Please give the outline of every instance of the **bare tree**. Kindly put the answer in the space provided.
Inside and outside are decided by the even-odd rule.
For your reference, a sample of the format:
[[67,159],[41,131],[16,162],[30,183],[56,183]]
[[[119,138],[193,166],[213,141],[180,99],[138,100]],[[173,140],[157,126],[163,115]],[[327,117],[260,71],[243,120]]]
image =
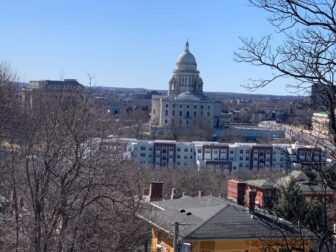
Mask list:
[[[251,80],[246,87],[254,89],[261,88],[277,80],[288,78],[295,83],[288,86],[299,91],[306,91],[311,89],[313,93],[317,93],[318,99],[312,99],[314,104],[305,104],[309,106],[322,107],[327,113],[330,120],[330,138],[324,140],[324,144],[329,140],[331,145],[329,150],[334,150],[336,142],[335,99],[335,71],[336,64],[335,60],[336,50],[336,27],[335,10],[336,2],[331,0],[298,0],[294,1],[290,0],[250,0],[249,2],[254,6],[270,13],[269,21],[282,36],[285,39],[278,45],[272,47],[272,35],[267,35],[258,40],[251,38],[241,38],[242,45],[235,53],[235,60],[239,62],[245,62],[257,66],[267,67],[271,71],[272,77],[264,79]],[[334,161],[330,164],[326,166],[317,164],[312,167],[318,174],[320,179],[319,181],[325,188],[329,187],[335,190],[335,186],[334,163],[335,158],[331,156]],[[325,245],[327,249],[332,234],[328,220],[325,217],[323,220],[325,229],[318,232],[323,236],[319,238],[320,245]],[[327,216],[328,207],[324,199],[323,211],[323,215]]]
[[0,173],[1,179],[0,194],[10,201],[9,211],[0,211],[1,229],[6,231],[6,236],[0,238],[0,248],[5,250],[56,251],[103,250],[118,251],[131,251],[139,245],[146,231],[135,215],[139,205],[140,186],[142,173],[132,166],[113,155],[113,149],[100,148],[101,141],[95,139],[106,139],[113,128],[104,114],[93,106],[89,94],[78,92],[50,93],[36,92],[32,94],[34,106],[20,107],[20,99],[14,99],[17,95],[16,87],[7,79],[5,85],[1,85],[1,96],[4,86],[11,91],[8,101],[16,101],[12,104],[0,102],[1,109],[13,106],[12,113],[1,121],[2,134],[0,138],[8,143],[2,148],[3,155],[0,160]]

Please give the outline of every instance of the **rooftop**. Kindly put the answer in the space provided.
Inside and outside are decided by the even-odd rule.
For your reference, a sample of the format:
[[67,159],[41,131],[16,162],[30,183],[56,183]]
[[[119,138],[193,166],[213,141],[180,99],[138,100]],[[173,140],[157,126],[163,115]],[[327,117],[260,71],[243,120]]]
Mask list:
[[242,182],[245,183],[249,185],[261,188],[274,188],[274,183],[272,181],[265,179],[257,179],[255,180],[250,180]]
[[228,239],[248,239],[266,237],[271,237],[273,238],[282,237],[282,232],[289,232],[293,235],[299,235],[299,232],[295,226],[286,221],[277,220],[272,216],[259,213],[256,212],[252,214],[248,212],[246,208],[230,202],[211,196],[204,196],[202,197],[190,197],[171,200],[156,201],[151,203],[151,210],[148,209],[140,214],[141,217],[160,229],[171,234],[173,233],[173,223],[178,222],[180,224],[180,236],[185,239],[190,240],[202,240],[219,239],[223,240]]

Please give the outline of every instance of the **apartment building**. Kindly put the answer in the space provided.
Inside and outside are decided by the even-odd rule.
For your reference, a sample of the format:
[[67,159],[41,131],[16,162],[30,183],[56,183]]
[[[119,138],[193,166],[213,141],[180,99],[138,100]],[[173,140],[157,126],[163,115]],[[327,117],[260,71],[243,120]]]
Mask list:
[[168,140],[153,140],[155,141],[128,139],[127,147],[123,157],[126,159],[132,159],[142,165],[153,167],[195,168],[200,169],[211,168],[224,171],[251,170],[256,170],[265,168],[280,169],[287,169],[305,164],[321,163],[326,162],[326,155],[325,150],[316,147],[285,144],[268,144],[270,145],[251,143],[236,143],[232,144],[228,143],[208,142],[197,141],[189,142],[180,142]]
[[295,168],[301,168],[302,166],[309,165],[320,165],[326,162],[327,156],[327,154],[325,150],[319,147],[314,146],[292,145],[290,149],[288,151],[288,157]]

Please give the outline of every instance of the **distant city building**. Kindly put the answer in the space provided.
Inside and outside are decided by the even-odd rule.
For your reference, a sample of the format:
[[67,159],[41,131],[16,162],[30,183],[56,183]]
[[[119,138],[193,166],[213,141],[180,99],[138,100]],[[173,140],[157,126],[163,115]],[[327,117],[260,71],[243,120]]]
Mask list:
[[30,81],[22,94],[23,101],[26,106],[32,107],[36,106],[37,102],[40,98],[45,98],[49,99],[52,97],[68,97],[83,91],[86,88],[75,79],[65,79],[62,81],[50,80],[46,80]]
[[215,127],[219,126],[219,118],[221,107],[221,103],[213,100],[203,94],[203,82],[199,74],[195,57],[193,55],[189,50],[189,44],[187,41],[184,52],[177,58],[176,67],[173,72],[173,76],[169,82],[168,95],[164,96],[152,95],[151,127],[155,129],[161,129],[164,134],[171,134],[171,129],[186,129],[201,125],[204,128],[212,129]]
[[27,87],[27,91],[39,90],[41,91],[62,92],[74,91],[83,90],[84,86],[81,84],[75,79],[65,79],[62,81],[50,80],[46,80],[30,81]]
[[336,96],[336,87],[332,85],[318,84],[313,84],[311,88],[311,100],[313,108],[317,109],[329,107],[335,103]]
[[187,142],[179,142],[171,140],[144,140],[128,139],[128,143],[124,155],[124,159],[131,159],[140,164],[145,166],[156,167],[165,167],[188,168],[193,167],[197,169],[207,169],[212,168],[223,171],[228,172],[243,170],[252,170],[256,171],[263,168],[278,169],[288,169],[292,167],[299,167],[306,165],[318,163],[319,164],[326,162],[326,152],[324,149],[310,146],[303,146],[287,144],[274,144],[236,143],[232,144],[224,143],[199,141]]
[[233,124],[226,126],[224,131],[219,131],[218,136],[221,137],[243,137],[249,140],[255,140],[258,138],[284,138],[285,136],[284,130],[280,128],[273,128],[261,127],[252,125],[236,124]]
[[314,113],[312,117],[312,135],[320,139],[329,139],[330,135],[330,121],[329,116],[327,113],[323,112],[318,112],[320,113]]

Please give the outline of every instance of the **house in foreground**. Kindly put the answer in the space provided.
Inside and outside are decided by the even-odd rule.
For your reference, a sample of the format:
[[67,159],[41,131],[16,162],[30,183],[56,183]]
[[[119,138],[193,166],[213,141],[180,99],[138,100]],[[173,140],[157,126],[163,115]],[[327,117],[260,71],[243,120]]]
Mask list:
[[[274,251],[284,251],[288,249],[305,251],[309,251],[312,241],[312,237],[310,233],[284,220],[279,220],[272,216],[260,212],[254,211],[254,203],[247,208],[238,205],[212,196],[191,197],[185,196],[178,199],[152,201],[146,203],[147,209],[140,213],[140,217],[152,225],[151,251],[164,251],[168,252],[177,251],[184,251],[178,249],[174,251],[174,243],[177,247],[184,246],[185,251],[200,252],[227,252],[231,251],[244,252],[253,252],[262,251],[268,248],[274,248]],[[162,197],[155,197],[149,196],[148,199],[162,199]],[[159,192],[163,190],[150,190],[150,192]],[[249,197],[256,197],[253,193]]]

